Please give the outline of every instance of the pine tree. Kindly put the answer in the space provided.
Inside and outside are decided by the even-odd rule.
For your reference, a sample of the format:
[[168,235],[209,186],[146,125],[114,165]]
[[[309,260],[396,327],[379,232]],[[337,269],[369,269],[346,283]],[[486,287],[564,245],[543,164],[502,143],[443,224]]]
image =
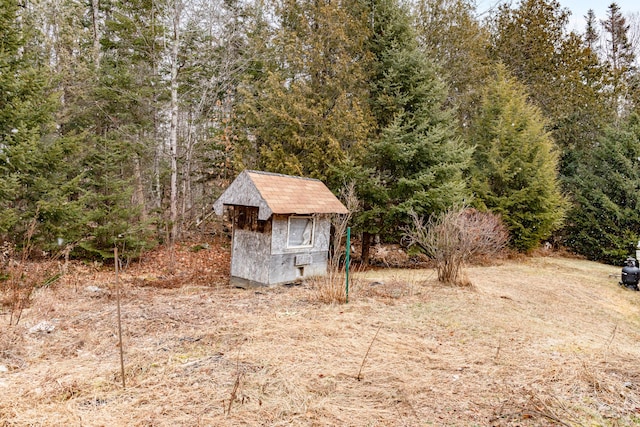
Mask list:
[[124,256],[136,255],[142,249],[153,243],[153,231],[147,222],[149,210],[147,206],[153,198],[151,194],[153,162],[156,152],[159,109],[158,101],[162,94],[159,66],[162,53],[160,36],[162,32],[159,24],[161,3],[138,0],[132,2],[110,2],[101,4],[100,16],[105,18],[100,30],[100,55],[86,57],[84,66],[94,72],[95,80],[88,92],[73,100],[87,107],[68,106],[72,112],[64,131],[82,139],[83,150],[80,160],[84,172],[82,181],[84,212],[83,223],[86,231],[75,253],[80,256],[110,257],[114,246],[119,245]]
[[482,88],[491,71],[491,61],[488,56],[489,33],[476,17],[475,2],[468,0],[419,0],[415,6],[415,24],[419,42],[419,47],[427,56],[435,61],[439,72],[447,84],[448,88],[447,105],[456,108],[461,126],[467,129],[478,106]]
[[584,39],[586,47],[593,52],[597,51],[599,47],[599,43],[600,35],[597,29],[596,25],[597,23],[595,13],[593,9],[589,9],[586,16],[584,17],[586,21]]
[[633,62],[635,57],[632,46],[628,37],[628,32],[630,27],[627,23],[618,5],[614,2],[608,7],[607,14],[607,19],[601,22],[607,34],[607,44],[606,49],[607,57],[614,71],[618,72],[622,72],[630,66]]
[[[570,11],[561,7],[557,0],[524,0],[516,10],[503,5],[499,10],[492,33],[493,39],[491,50],[496,60],[502,61],[518,81],[524,83],[531,98],[548,120],[548,127],[561,150],[568,153],[574,150],[588,149],[596,142],[599,131],[612,115],[603,106],[607,105],[602,95],[603,81],[599,73],[600,64],[594,52],[576,33],[566,31]],[[561,171],[564,175],[564,165],[571,163],[563,160]]]
[[528,251],[536,247],[561,225],[564,216],[565,202],[561,194],[557,177],[557,157],[551,137],[544,129],[544,119],[539,109],[528,103],[525,88],[509,75],[503,66],[498,66],[495,80],[486,90],[479,118],[475,126],[473,142],[476,146],[472,171],[472,186],[479,206],[501,215],[511,234],[511,244],[517,250]]

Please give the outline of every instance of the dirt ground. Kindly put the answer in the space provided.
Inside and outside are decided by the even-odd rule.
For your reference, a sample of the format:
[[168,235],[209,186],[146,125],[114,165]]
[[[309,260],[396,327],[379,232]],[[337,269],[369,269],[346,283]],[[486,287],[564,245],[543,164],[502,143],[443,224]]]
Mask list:
[[65,277],[55,284],[38,290],[17,326],[8,326],[8,312],[0,311],[0,426],[589,426],[640,426],[640,295],[617,286],[619,268],[580,260],[549,256],[506,261],[496,266],[467,268],[472,288],[452,288],[436,283],[433,269],[382,269],[354,274],[348,304],[321,304],[319,283],[246,290],[228,288],[228,250],[214,245],[196,252],[185,246],[177,252],[177,271],[168,273],[166,251],[155,251],[119,274],[126,387],[122,387],[114,275],[110,268],[73,263]]

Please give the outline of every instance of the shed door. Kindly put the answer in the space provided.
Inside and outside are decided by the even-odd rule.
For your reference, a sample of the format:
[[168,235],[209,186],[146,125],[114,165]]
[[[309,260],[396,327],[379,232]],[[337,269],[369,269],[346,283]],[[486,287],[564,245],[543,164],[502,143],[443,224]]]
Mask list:
[[232,276],[253,281],[263,284],[269,284],[269,263],[271,244],[271,228],[262,221],[257,221],[257,208],[245,207],[235,207],[231,265],[231,274]]

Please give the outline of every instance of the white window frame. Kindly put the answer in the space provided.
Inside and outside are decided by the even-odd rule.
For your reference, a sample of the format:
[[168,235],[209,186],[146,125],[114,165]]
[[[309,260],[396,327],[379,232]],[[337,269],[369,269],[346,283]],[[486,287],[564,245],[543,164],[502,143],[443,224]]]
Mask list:
[[[287,232],[287,248],[309,248],[313,247],[315,239],[315,233],[316,221],[314,216],[308,215],[293,215],[289,217],[287,223],[288,223]],[[311,234],[310,243],[306,245],[293,245],[290,240],[291,234],[291,219],[305,219],[311,221]]]

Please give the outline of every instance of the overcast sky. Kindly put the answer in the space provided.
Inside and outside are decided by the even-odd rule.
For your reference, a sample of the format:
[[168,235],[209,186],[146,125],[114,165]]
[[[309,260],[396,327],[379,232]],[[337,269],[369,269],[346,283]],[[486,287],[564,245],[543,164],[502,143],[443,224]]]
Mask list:
[[[570,20],[569,29],[574,29],[581,33],[584,29],[584,17],[589,9],[593,9],[598,19],[604,19],[609,5],[614,1],[610,0],[604,1],[592,0],[559,0],[561,5],[571,10],[572,14]],[[632,13],[640,14],[640,2],[637,0],[619,0],[615,1],[621,9],[622,13],[626,16]],[[478,7],[478,11],[482,12],[497,4],[508,2],[510,0],[477,0]],[[519,0],[513,0],[512,4],[517,4]]]
[[[614,1],[580,0],[559,0],[561,5],[568,8],[572,11],[571,21],[575,26],[570,27],[576,29],[581,32],[584,28],[583,19],[589,9],[593,9],[598,19],[604,19],[606,16],[606,12],[609,6]],[[618,0],[614,2],[621,8],[622,14],[626,16],[632,13],[640,13],[640,2],[637,0]]]

